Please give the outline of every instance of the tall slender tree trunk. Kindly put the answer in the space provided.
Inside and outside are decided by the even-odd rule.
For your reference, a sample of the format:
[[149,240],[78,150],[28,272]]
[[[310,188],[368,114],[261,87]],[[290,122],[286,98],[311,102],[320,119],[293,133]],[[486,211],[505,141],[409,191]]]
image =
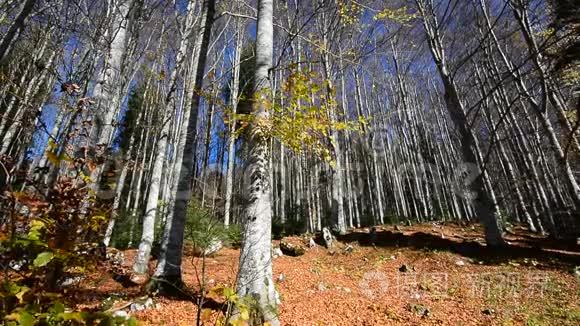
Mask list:
[[8,29],[6,33],[2,39],[0,43],[0,62],[8,55],[9,51],[13,44],[16,36],[24,27],[26,21],[30,14],[31,14],[35,4],[36,4],[37,0],[25,0],[19,13]]
[[[196,149],[196,139],[198,111],[200,100],[200,94],[195,92],[190,107],[184,109],[183,123],[176,150],[176,174],[174,200],[172,213],[167,219],[163,235],[160,259],[155,274],[157,278],[179,286],[181,282],[181,268],[183,241],[187,207],[192,195],[192,189],[195,164],[194,157]],[[201,90],[202,86],[209,43],[215,10],[215,0],[204,0],[202,9],[201,28],[196,40],[197,52],[192,59],[197,60],[195,80],[194,90]]]
[[[148,263],[154,238],[155,221],[158,210],[160,189],[163,172],[163,167],[167,154],[167,145],[172,117],[173,115],[172,111],[174,106],[178,75],[182,67],[188,47],[189,39],[195,20],[194,13],[195,1],[190,1],[188,5],[185,29],[181,36],[179,48],[176,54],[175,64],[172,70],[169,81],[169,89],[165,97],[163,110],[160,114],[161,129],[154,152],[154,157],[150,171],[151,174],[143,219],[143,226],[141,239],[138,252],[133,267],[134,272],[138,274],[145,274],[148,270]],[[180,272],[180,266],[174,267]],[[181,251],[179,254],[179,261],[181,258]]]
[[[228,159],[226,181],[226,188],[224,214],[224,225],[228,226],[230,224],[231,208],[233,188],[233,176],[235,160],[235,146],[236,136],[235,132],[236,128],[236,117],[238,102],[239,85],[240,75],[240,67],[243,33],[240,31],[242,27],[241,24],[237,24],[237,33],[235,50],[233,68],[232,72],[233,78],[231,86],[231,110],[232,115],[229,122],[229,134],[227,142],[228,150]],[[283,196],[281,200],[285,200]]]
[[[508,69],[517,86],[528,102],[548,136],[548,139],[553,148],[554,156],[564,175],[568,192],[576,208],[580,208],[580,186],[568,161],[568,158],[562,147],[550,120],[547,113],[547,105],[550,100],[556,105],[556,110],[558,115],[562,114],[563,108],[559,106],[560,102],[549,84],[548,77],[543,66],[538,57],[540,54],[534,39],[529,30],[529,23],[527,20],[527,12],[523,11],[520,4],[514,4],[513,9],[514,15],[521,27],[535,64],[540,73],[540,77],[542,85],[543,100],[540,104],[535,100],[522,79],[517,68],[509,61],[503,49],[500,45],[492,26],[485,0],[480,0],[480,4],[487,27],[498,52],[504,64]],[[564,130],[569,130],[570,127],[565,117],[561,119]],[[571,133],[571,140],[576,148],[577,146],[575,135]]]
[[255,92],[253,110],[252,114],[254,119],[250,128],[250,154],[244,180],[249,198],[249,203],[245,211],[245,216],[243,236],[237,281],[237,293],[241,296],[252,296],[258,303],[260,319],[251,321],[252,325],[262,324],[266,320],[272,325],[280,325],[279,321],[275,311],[278,301],[272,274],[271,235],[272,214],[268,166],[269,152],[269,143],[268,126],[270,118],[269,113],[266,108],[271,100],[269,73],[272,65],[273,45],[273,0],[260,0],[258,4],[258,15],[256,45]]
[[[108,31],[109,35],[113,35],[108,53],[106,54],[104,66],[97,81],[93,94],[93,97],[96,103],[96,115],[93,126],[95,129],[93,136],[98,153],[107,156],[108,149],[114,135],[115,125],[114,121],[121,105],[121,99],[124,95],[125,84],[122,80],[123,67],[126,52],[128,28],[127,30],[129,11],[133,0],[115,0],[110,2],[111,6],[114,11],[111,28]],[[100,183],[100,179],[104,166],[100,166],[97,168],[93,169],[90,176],[92,181],[92,189],[97,190]],[[97,194],[102,196],[105,194]]]
[[[121,172],[117,180],[115,188],[115,194],[111,211],[111,215],[108,223],[103,241],[105,246],[109,246],[114,227],[118,216],[121,199],[130,165],[129,164],[133,153],[137,130],[134,130],[130,137],[129,144],[126,152],[123,157]],[[144,109],[141,109],[138,115],[137,120],[138,123],[142,123],[147,120],[147,114]],[[142,136],[138,139],[142,139],[144,132],[143,128],[140,133]],[[136,161],[132,166],[132,170],[134,170],[136,165]],[[147,94],[148,85],[146,88],[145,95]],[[143,115],[143,121],[140,120]]]
[[[425,6],[424,0],[417,0],[418,7],[420,12],[423,17],[423,25],[427,35],[432,56],[436,64],[444,86],[445,94],[445,102],[451,118],[459,132],[461,143],[461,153],[464,163],[478,165],[480,161],[474,151],[478,151],[477,140],[470,128],[463,105],[459,97],[456,86],[448,70],[437,20],[433,7],[432,0],[427,0],[428,4]],[[477,216],[484,226],[486,243],[490,246],[501,246],[505,244],[503,237],[503,231],[498,219],[497,206],[491,193],[492,189],[486,189],[486,171],[479,171],[475,179],[467,185],[472,193],[470,197],[475,208]]]

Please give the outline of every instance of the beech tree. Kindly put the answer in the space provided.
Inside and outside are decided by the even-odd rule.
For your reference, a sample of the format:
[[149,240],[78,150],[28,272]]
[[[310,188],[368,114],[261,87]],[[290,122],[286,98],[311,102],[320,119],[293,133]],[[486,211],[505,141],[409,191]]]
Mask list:
[[[90,1],[0,0],[0,217],[2,232],[22,233],[31,228],[32,199],[57,210],[59,196],[73,188],[75,207],[68,212],[84,225],[76,240],[123,248],[138,248],[130,279],[173,288],[185,285],[181,273],[184,248],[196,247],[187,230],[206,217],[231,234],[244,230],[236,286],[237,296],[255,299],[258,322],[278,323],[275,311],[278,301],[272,277],[272,237],[321,232],[325,228],[338,235],[363,227],[434,222],[482,224],[487,247],[510,247],[503,237],[515,224],[564,242],[578,237],[580,200],[580,152],[577,50],[578,24],[566,0],[409,0],[383,1],[320,0],[305,2],[191,0],[185,1],[133,0]],[[149,271],[152,255],[158,260],[152,275]]]
[[260,317],[274,325],[279,324],[275,310],[278,303],[278,299],[272,275],[271,232],[272,215],[271,188],[268,171],[269,145],[269,135],[268,126],[270,122],[269,112],[267,107],[272,101],[271,97],[270,70],[272,66],[273,46],[273,0],[260,0],[258,6],[258,16],[256,32],[256,39],[254,83],[254,100],[251,114],[253,118],[251,123],[249,140],[251,148],[249,154],[249,160],[245,168],[244,179],[248,197],[248,205],[245,209],[245,213],[243,225],[243,236],[237,284],[237,291],[240,296],[253,296],[257,302],[260,313]]
[[199,91],[202,85],[209,43],[215,12],[215,0],[207,0],[203,2],[199,30],[193,50],[192,66],[195,70],[194,84],[188,87],[194,87],[190,107],[183,110],[182,124],[176,150],[177,159],[175,164],[176,168],[175,174],[177,179],[172,190],[173,204],[173,211],[167,219],[163,239],[161,258],[157,268],[156,275],[172,282],[181,282],[181,259],[183,247],[183,240],[187,207],[192,194],[194,162],[194,153],[197,129],[198,110],[200,99]]

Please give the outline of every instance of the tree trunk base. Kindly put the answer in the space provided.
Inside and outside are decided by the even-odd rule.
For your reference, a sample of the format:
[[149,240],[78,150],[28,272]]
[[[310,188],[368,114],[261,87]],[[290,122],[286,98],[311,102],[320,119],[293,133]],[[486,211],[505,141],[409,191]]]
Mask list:
[[144,288],[146,292],[150,294],[154,293],[168,297],[191,299],[192,295],[187,289],[180,275],[173,275],[171,276],[163,276],[155,277],[151,278]]

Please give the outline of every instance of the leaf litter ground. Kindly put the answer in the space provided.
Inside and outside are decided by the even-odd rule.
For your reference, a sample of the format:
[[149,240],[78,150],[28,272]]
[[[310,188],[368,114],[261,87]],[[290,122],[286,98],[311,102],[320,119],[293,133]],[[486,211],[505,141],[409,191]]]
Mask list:
[[[423,224],[414,226],[378,227],[374,245],[370,243],[369,229],[356,230],[338,239],[336,248],[329,250],[320,245],[308,249],[304,255],[297,257],[282,256],[274,259],[274,277],[282,303],[278,310],[282,325],[580,325],[580,276],[574,275],[574,268],[580,265],[580,249],[577,243],[566,244],[561,241],[553,241],[527,232],[522,228],[515,227],[506,234],[510,247],[491,251],[484,246],[480,228],[450,224]],[[112,274],[104,266],[84,280],[78,289],[71,290],[70,297],[81,308],[88,309],[103,305],[104,300],[114,301],[113,308],[125,306],[144,294],[141,287],[128,285],[114,280]],[[197,308],[195,297],[188,298],[155,297],[155,306],[142,311],[129,312],[146,325],[192,325],[196,323]],[[225,248],[214,256],[206,259],[206,281],[208,288],[233,287],[240,250]],[[199,292],[201,259],[188,256],[187,251],[183,264],[183,279],[189,290]],[[224,310],[223,298],[210,293],[202,314],[203,324],[213,325]],[[135,250],[127,250],[124,269],[129,270],[135,254]],[[308,243],[308,237],[293,237],[292,241]]]

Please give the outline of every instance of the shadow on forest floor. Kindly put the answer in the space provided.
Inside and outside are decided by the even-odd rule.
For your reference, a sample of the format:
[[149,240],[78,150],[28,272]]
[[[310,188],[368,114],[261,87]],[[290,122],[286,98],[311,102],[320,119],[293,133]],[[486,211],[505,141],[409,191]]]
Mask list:
[[[549,268],[555,268],[568,270],[572,267],[580,265],[580,248],[578,244],[555,240],[531,234],[523,229],[519,229],[506,234],[507,246],[500,248],[489,248],[483,243],[481,234],[456,234],[448,235],[449,229],[445,227],[445,236],[440,232],[433,232],[424,229],[418,230],[413,227],[398,231],[377,229],[375,247],[404,247],[422,250],[437,250],[453,252],[463,256],[481,261],[485,264],[492,265],[506,263],[515,260],[528,258],[536,261]],[[371,246],[371,234],[359,230],[348,234],[336,236],[338,240],[344,242],[357,242],[363,246]]]

